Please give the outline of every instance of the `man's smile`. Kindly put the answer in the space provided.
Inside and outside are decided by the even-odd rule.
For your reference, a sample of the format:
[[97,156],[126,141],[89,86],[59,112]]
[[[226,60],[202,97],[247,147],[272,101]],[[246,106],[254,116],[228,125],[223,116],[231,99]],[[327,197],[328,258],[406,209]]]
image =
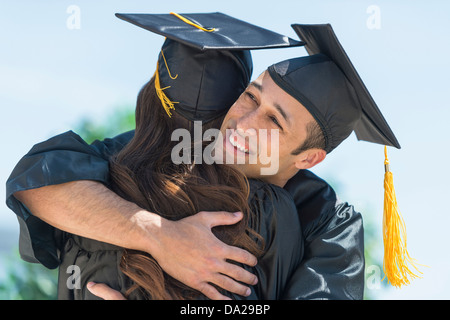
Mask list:
[[241,156],[246,157],[250,155],[257,156],[259,148],[258,147],[258,136],[255,129],[249,129],[245,131],[241,129],[236,129],[229,127],[225,131],[223,141],[223,145],[225,150],[228,154],[232,154],[236,156]]
[[236,133],[232,133],[229,137],[229,141],[231,144],[231,145],[240,150],[240,151],[248,154],[249,152],[248,143],[244,142],[239,142],[239,139],[237,134]]

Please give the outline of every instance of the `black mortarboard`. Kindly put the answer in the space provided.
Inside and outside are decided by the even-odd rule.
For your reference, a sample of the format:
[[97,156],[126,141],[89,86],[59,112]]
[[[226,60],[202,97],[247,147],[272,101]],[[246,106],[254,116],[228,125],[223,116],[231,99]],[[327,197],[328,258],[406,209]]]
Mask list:
[[307,25],[293,24],[293,29],[305,43],[305,47],[310,56],[286,60],[271,66],[268,70],[275,83],[305,106],[321,127],[326,143],[326,151],[330,152],[335,148],[354,131],[358,139],[399,148],[401,148],[396,138],[339,42],[330,24],[318,25]]
[[119,18],[167,38],[163,45],[158,61],[155,84],[161,100],[169,116],[171,108],[189,120],[199,120],[207,122],[224,114],[244,90],[250,81],[253,68],[250,50],[255,49],[288,47],[304,45],[301,41],[294,40],[280,34],[256,26],[221,13],[172,14],[115,14]]

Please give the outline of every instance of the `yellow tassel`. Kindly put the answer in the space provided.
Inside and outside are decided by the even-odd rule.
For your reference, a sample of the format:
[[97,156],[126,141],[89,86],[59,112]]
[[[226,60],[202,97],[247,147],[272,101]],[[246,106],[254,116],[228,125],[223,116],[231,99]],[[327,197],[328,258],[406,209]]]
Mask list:
[[215,31],[215,28],[205,28],[197,24],[182,16],[176,13],[172,12],[170,12],[170,13],[189,25],[190,25],[199,29],[206,32],[211,32]]
[[161,54],[165,63],[166,68],[168,72],[170,78],[173,80],[177,79],[178,75],[178,73],[176,76],[172,76],[166,60],[163,50],[161,50]]
[[389,161],[387,155],[387,148],[385,145],[385,167],[384,190],[385,188],[384,199],[383,228],[384,252],[384,263],[383,268],[389,284],[390,283],[397,288],[410,283],[408,277],[415,278],[419,277],[406,265],[409,263],[420,273],[421,273],[414,264],[413,260],[410,256],[407,250],[407,246],[406,229],[404,221],[399,211],[393,184],[393,176],[389,166]]
[[[155,73],[155,87],[157,95],[161,102],[167,114],[168,114],[170,118],[172,114],[170,110],[175,110],[174,104],[179,103],[177,102],[173,102],[165,95],[164,90],[168,88],[170,88],[170,86],[165,87],[161,88],[159,76],[159,63],[157,63],[157,65]],[[170,72],[169,70],[169,74],[170,76]]]

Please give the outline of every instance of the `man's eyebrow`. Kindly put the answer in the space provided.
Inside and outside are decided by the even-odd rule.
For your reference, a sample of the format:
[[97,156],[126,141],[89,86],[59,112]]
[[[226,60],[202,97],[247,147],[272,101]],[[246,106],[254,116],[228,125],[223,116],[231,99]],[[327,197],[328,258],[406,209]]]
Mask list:
[[255,82],[251,82],[249,85],[254,87],[260,91],[261,92],[262,92],[262,88],[263,89],[261,84]]

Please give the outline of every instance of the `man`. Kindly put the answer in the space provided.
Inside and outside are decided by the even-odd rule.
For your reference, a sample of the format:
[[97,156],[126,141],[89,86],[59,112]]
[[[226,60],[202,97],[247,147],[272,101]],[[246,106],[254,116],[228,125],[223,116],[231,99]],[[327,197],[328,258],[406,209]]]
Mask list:
[[[262,128],[278,127],[280,131],[280,170],[274,176],[264,177],[267,181],[284,187],[294,195],[306,240],[306,258],[292,278],[304,279],[304,287],[287,288],[286,298],[310,299],[343,298],[362,299],[364,269],[362,223],[361,217],[351,206],[337,201],[333,190],[324,182],[305,170],[312,167],[324,159],[327,152],[331,151],[354,130],[359,119],[366,119],[366,115],[361,116],[361,111],[366,105],[361,106],[358,100],[364,100],[364,93],[360,96],[355,83],[342,82],[345,77],[333,61],[319,55],[314,55],[306,59],[289,61],[274,65],[254,82],[230,110],[225,119],[222,129],[243,127]],[[225,246],[212,237],[210,230],[214,225],[235,223],[240,217],[225,213],[212,215],[201,213],[178,222],[165,221],[157,216],[152,216],[112,194],[106,188],[91,182],[81,181],[63,185],[56,185],[23,192],[15,192],[14,196],[27,206],[35,216],[59,228],[107,242],[150,252],[167,272],[183,282],[199,290],[211,298],[223,298],[209,283],[214,283],[229,291],[239,293],[246,289],[234,279],[251,285],[257,279],[237,268],[230,268],[225,259],[251,265],[256,262],[253,257],[238,249]],[[323,28],[329,33],[329,26],[321,26],[316,33],[314,27],[300,26],[295,31],[305,30],[315,35],[307,45],[313,50],[317,42],[323,41]],[[332,105],[334,100],[347,102],[360,114],[350,113],[352,119],[342,115],[343,104]],[[318,75],[323,78],[299,82],[296,77],[305,78],[304,70],[309,71],[308,76]],[[108,141],[102,146],[96,145],[104,151],[113,143],[118,146],[123,136],[117,140]],[[322,90],[324,75],[332,80],[327,83],[328,92],[337,96],[327,96],[327,90]],[[226,282],[216,283],[219,272],[230,277]],[[331,69],[324,73],[316,72],[316,66]],[[248,171],[248,177],[257,177],[256,171]],[[85,153],[99,157],[99,153],[86,150]],[[385,137],[382,143],[396,144]],[[50,195],[54,203],[44,200]],[[370,135],[370,130],[366,130],[366,140]],[[181,261],[185,264],[184,268],[177,264]],[[125,236],[117,240],[118,233]],[[324,96],[327,104],[320,100]],[[61,215],[65,211],[72,214]],[[289,66],[296,67],[289,71]],[[247,171],[244,164],[242,171]]]

